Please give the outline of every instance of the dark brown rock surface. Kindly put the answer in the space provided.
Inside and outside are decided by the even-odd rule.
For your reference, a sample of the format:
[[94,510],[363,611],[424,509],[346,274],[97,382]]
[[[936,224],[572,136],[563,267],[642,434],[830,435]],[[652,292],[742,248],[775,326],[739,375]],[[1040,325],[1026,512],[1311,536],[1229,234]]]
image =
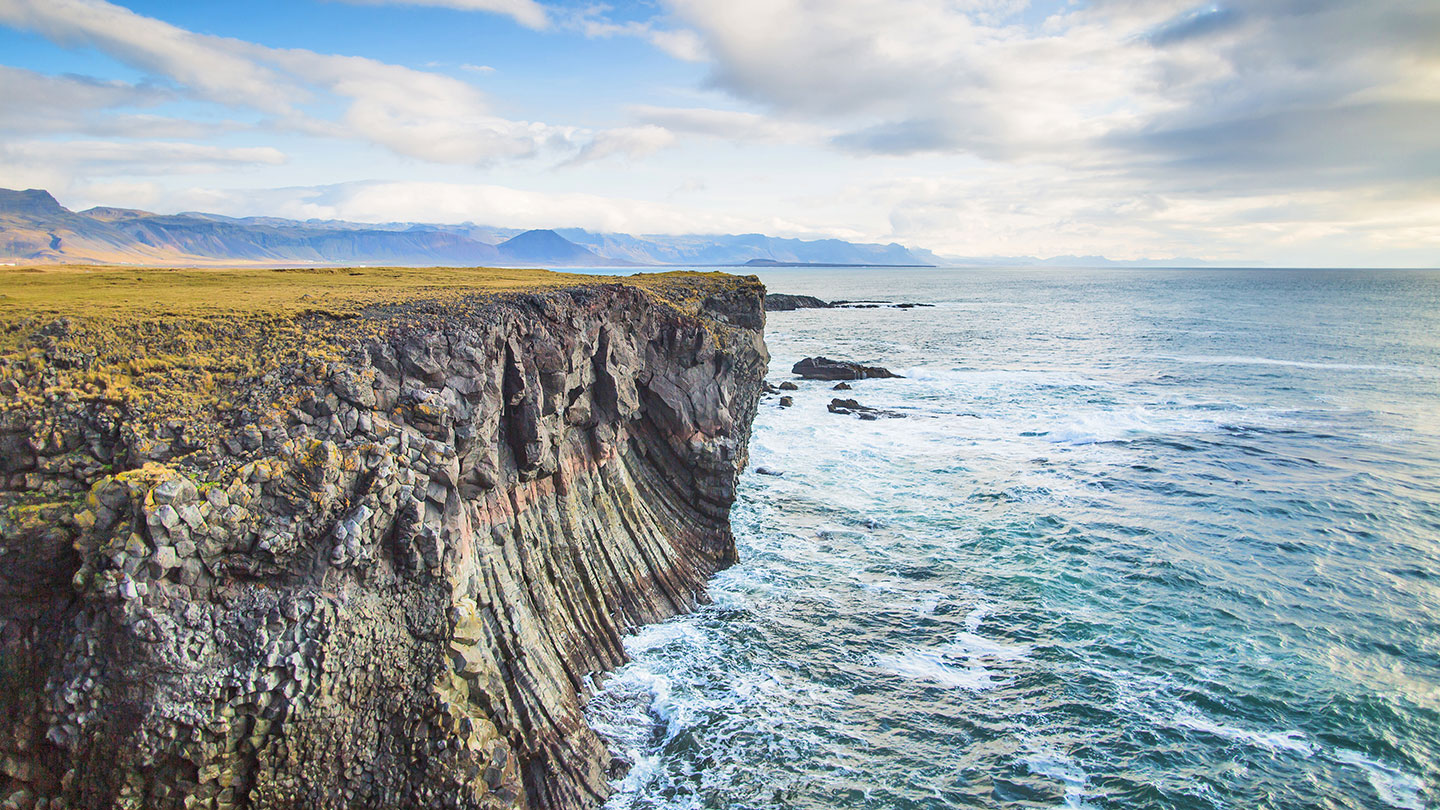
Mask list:
[[792,366],[792,373],[806,379],[827,380],[854,380],[874,378],[897,378],[901,376],[881,367],[872,367],[849,361],[836,360],[821,356],[804,358]]
[[[485,295],[373,306],[338,325],[321,312],[282,321],[285,329],[332,331],[331,354],[267,365],[229,386],[212,419],[143,419],[140,403],[58,390],[57,379],[92,373],[76,324],[59,322],[35,330],[27,353],[6,368],[0,443],[0,803],[15,808],[584,808],[599,805],[607,791],[608,754],[581,714],[596,675],[623,662],[622,633],[694,607],[709,576],[736,559],[728,519],[765,371],[763,288],[755,279],[711,277],[645,288],[602,282],[529,294]],[[156,341],[211,326],[156,320]]]

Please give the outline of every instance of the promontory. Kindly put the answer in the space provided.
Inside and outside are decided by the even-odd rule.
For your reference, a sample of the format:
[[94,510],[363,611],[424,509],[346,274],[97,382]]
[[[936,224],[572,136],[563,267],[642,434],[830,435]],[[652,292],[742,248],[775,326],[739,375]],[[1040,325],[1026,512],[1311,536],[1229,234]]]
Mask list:
[[728,520],[765,372],[763,288],[753,277],[684,273],[616,278],[484,269],[158,269],[56,267],[0,270],[0,807],[30,810],[216,808],[590,808],[604,801],[610,757],[581,712],[601,673],[624,662],[624,633],[695,607],[711,574],[736,559]]

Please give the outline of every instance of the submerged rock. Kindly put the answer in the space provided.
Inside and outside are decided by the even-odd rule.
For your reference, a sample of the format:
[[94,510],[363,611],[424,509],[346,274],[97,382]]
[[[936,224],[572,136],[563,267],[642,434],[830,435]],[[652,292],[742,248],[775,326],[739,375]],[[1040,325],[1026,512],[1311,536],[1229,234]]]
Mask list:
[[854,380],[872,378],[900,378],[900,376],[882,367],[871,367],[848,361],[836,360],[821,356],[802,359],[792,367],[792,373],[807,379],[828,380]]

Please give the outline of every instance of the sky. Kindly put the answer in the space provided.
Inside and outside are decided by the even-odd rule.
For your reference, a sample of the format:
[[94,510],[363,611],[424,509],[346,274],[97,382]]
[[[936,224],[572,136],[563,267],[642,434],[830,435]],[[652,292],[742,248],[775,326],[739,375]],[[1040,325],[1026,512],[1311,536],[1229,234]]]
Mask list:
[[955,257],[1101,255],[1118,260],[1175,257],[1294,266],[1440,266],[1440,3],[1435,0],[1250,0],[1233,4],[1164,0],[663,0],[608,4],[537,0],[132,0],[0,0],[0,187],[49,189],[63,204],[363,221],[470,222],[501,227],[574,227],[635,234],[744,233],[904,244]]

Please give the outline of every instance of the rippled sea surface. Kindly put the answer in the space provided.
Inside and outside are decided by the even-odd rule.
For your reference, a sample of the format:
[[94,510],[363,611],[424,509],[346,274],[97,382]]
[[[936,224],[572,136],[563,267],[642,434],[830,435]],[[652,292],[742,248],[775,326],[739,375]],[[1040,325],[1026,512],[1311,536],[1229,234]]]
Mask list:
[[[934,303],[935,308],[804,311],[769,315],[770,381],[779,383],[800,357],[821,354],[888,366],[906,379],[860,381],[849,394],[800,380],[793,409],[762,403],[733,520],[742,562],[713,581],[713,604],[628,639],[632,663],[610,676],[589,714],[631,769],[616,785],[610,808],[857,808],[1014,807],[1169,808],[1432,808],[1440,805],[1440,272],[1189,270],[800,270],[765,273],[771,291]],[[826,412],[835,395],[908,415],[868,422]]]

